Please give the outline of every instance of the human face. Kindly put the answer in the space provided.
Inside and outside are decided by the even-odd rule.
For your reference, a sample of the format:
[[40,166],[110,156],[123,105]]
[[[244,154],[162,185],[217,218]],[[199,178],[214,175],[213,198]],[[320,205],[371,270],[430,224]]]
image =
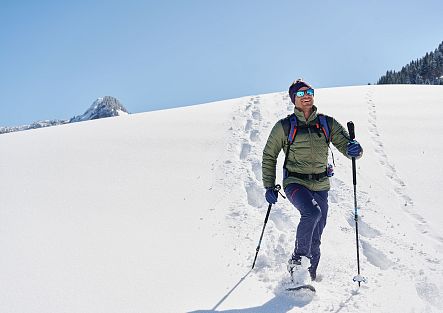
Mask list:
[[[302,97],[296,96],[295,99],[295,106],[300,109],[304,111],[304,110],[308,110],[311,109],[314,103],[314,99],[313,95],[309,95],[306,91]],[[309,89],[311,89],[307,87],[303,87],[298,90],[300,91],[305,91]]]

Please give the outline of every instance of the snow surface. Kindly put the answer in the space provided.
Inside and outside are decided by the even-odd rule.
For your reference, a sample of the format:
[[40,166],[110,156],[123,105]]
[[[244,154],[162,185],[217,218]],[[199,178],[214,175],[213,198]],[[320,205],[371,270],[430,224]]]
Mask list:
[[441,160],[443,156],[442,134],[443,86],[399,86],[345,87],[316,90],[316,104],[321,112],[335,116],[344,126],[350,119],[356,124],[356,136],[364,147],[364,157],[358,161],[357,196],[360,209],[361,269],[368,282],[359,288],[351,279],[357,274],[351,162],[334,149],[336,167],[329,196],[330,204],[328,221],[322,241],[322,257],[318,271],[322,281],[314,283],[318,293],[287,294],[283,289],[288,280],[285,264],[292,250],[298,214],[288,201],[281,198],[272,210],[254,271],[250,270],[267,208],[261,183],[261,155],[264,144],[274,123],[293,110],[285,92],[248,97],[189,107],[131,115],[0,135],[0,191],[0,312],[200,312],[274,313],[295,312],[443,312],[443,214],[439,191],[443,182]]

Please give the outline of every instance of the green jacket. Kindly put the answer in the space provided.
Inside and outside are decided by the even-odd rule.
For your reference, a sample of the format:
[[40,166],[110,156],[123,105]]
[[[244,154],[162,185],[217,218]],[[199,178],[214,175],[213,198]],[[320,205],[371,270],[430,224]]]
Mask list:
[[[294,141],[290,147],[289,154],[286,166],[289,172],[293,172],[305,174],[317,174],[325,172],[328,164],[328,146],[324,135],[313,131],[309,128],[305,128],[304,131],[298,131]],[[277,157],[282,149],[286,153],[289,142],[283,128],[281,119],[275,125],[272,129],[263,152],[262,165],[262,176],[264,187],[272,187],[275,185]],[[347,145],[350,140],[349,135],[343,126],[334,119],[330,118],[333,121],[329,123],[332,144],[344,155],[348,157],[346,153],[347,149]],[[283,182],[283,188],[292,183],[298,183],[314,191],[330,190],[329,178],[325,177],[318,180],[314,179],[303,179],[295,177],[287,177]],[[313,106],[314,110],[310,117],[306,120],[303,113],[297,109],[294,109],[299,125],[308,124],[316,125],[317,119],[317,108]]]

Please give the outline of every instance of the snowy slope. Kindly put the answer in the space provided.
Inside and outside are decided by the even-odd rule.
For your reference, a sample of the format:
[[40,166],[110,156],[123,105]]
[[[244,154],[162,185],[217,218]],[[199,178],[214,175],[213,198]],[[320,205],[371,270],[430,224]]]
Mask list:
[[321,112],[335,116],[342,124],[352,119],[356,126],[356,136],[365,148],[365,157],[358,161],[358,201],[362,218],[360,222],[362,272],[370,281],[359,289],[352,279],[356,272],[351,163],[335,149],[336,174],[332,180],[329,216],[322,244],[322,259],[318,270],[322,280],[316,284],[317,295],[290,296],[281,290],[287,278],[284,264],[292,250],[298,213],[281,197],[271,213],[255,270],[250,271],[266,210],[261,183],[261,152],[272,125],[292,110],[286,92],[248,97],[189,107],[85,122],[0,136],[0,172],[2,176],[0,204],[0,312],[356,312],[443,312],[443,215],[438,192],[443,181],[439,161],[443,155],[440,142],[443,88],[439,86],[361,86],[317,90],[315,101]]

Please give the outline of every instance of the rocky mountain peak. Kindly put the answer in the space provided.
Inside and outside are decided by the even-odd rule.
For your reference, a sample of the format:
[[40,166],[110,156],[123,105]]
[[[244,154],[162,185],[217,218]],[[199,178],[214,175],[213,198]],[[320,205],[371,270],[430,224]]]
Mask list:
[[105,97],[98,98],[84,114],[71,118],[70,122],[76,122],[96,119],[117,116],[129,114],[125,107],[121,104],[119,100],[113,97],[109,96],[103,96]]

